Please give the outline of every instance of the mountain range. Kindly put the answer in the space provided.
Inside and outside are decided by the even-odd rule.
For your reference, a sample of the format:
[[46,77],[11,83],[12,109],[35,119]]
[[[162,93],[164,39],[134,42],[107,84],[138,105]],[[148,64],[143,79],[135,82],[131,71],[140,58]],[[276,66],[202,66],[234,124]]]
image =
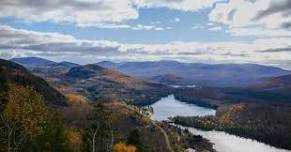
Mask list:
[[189,83],[201,86],[222,87],[237,86],[250,83],[253,83],[264,78],[280,76],[290,74],[290,71],[275,67],[253,64],[212,64],[190,63],[183,63],[175,61],[169,61],[135,62],[127,62],[117,63],[105,61],[97,63],[97,65],[116,70],[127,74],[132,76],[139,77],[144,79],[157,81],[161,83],[175,85],[182,85],[186,82],[189,86]]

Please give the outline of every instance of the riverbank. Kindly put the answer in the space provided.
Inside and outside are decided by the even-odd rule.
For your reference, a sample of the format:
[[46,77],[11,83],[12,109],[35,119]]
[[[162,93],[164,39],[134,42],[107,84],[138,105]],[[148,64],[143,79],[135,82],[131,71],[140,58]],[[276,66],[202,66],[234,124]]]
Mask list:
[[[236,126],[236,123],[245,124],[256,126],[256,124],[261,124],[268,127],[268,123],[272,120],[278,120],[277,125],[283,122],[282,118],[280,119],[272,119],[283,115],[281,110],[278,114],[275,108],[268,109],[262,108],[265,106],[259,107],[256,105],[250,106],[249,104],[246,109],[244,106],[239,104],[233,107],[231,106],[220,106],[217,111],[210,108],[200,107],[196,105],[192,104],[185,103],[178,100],[172,95],[165,98],[162,98],[154,104],[150,106],[152,106],[154,112],[152,118],[159,120],[169,120],[168,117],[173,117],[182,116],[178,118],[185,118],[185,120],[189,120],[189,118],[193,118],[198,121],[194,123],[186,121],[183,122],[185,123],[175,122],[185,126],[180,127],[186,129],[195,135],[199,135],[213,143],[213,148],[219,152],[252,152],[254,151],[253,147],[257,148],[259,152],[290,152],[287,150],[281,149],[270,146],[260,142],[262,140],[251,140],[255,138],[245,136],[241,136],[246,138],[242,138],[239,136],[228,134],[226,130],[218,131],[206,131],[195,129],[198,128],[209,130],[215,129],[214,126],[218,124],[210,120],[219,117],[219,122],[223,123],[227,126]],[[289,114],[289,110],[285,110],[286,114],[283,118],[285,118]],[[283,127],[289,121],[284,121]],[[269,126],[271,128],[280,126]],[[202,118],[206,120],[202,122]],[[269,115],[269,111],[272,116]],[[199,128],[199,122],[201,126]],[[249,130],[243,130],[246,132]],[[250,132],[251,135],[254,132]],[[192,127],[185,127],[190,126]]]
[[287,120],[283,118],[291,118],[291,109],[287,107],[269,107],[261,105],[245,104],[237,104],[235,105],[223,107],[218,109],[216,116],[200,117],[176,117],[171,120],[175,123],[184,126],[193,127],[208,131],[213,130],[224,131],[231,134],[246,138],[249,138],[277,147],[291,150],[291,120]]

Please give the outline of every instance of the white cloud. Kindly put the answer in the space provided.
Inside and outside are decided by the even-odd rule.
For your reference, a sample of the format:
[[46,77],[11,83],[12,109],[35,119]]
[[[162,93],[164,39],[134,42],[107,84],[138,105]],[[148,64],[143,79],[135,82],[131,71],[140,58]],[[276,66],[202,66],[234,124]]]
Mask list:
[[102,29],[125,29],[138,30],[136,31],[141,30],[150,30],[161,31],[171,29],[170,27],[163,27],[152,24],[153,25],[147,25],[139,24],[135,25],[121,24],[97,24],[94,26]]
[[176,23],[180,22],[180,18],[176,17],[174,19],[169,22]]
[[16,17],[14,18],[30,21],[40,22],[44,21],[65,22],[75,23],[76,25],[83,26],[93,26],[101,24],[107,24],[120,23],[128,20],[137,19],[139,16],[138,8],[157,8],[162,7],[166,8],[179,10],[184,11],[195,11],[212,6],[215,0],[146,0],[0,0],[0,17]]
[[193,25],[191,29],[193,30],[197,30],[202,29],[205,27],[201,25],[195,25],[194,26]]
[[49,43],[66,42],[70,42],[76,39],[73,37],[69,35],[64,35],[56,33],[44,33],[31,31],[25,30],[15,29],[8,26],[1,26],[0,24],[0,44],[3,48],[3,46],[8,46],[23,47],[27,45],[39,44],[40,43],[44,42]]
[[71,36],[54,33],[43,33],[16,29],[6,26],[0,26],[0,57],[5,58],[16,56],[38,56],[50,58],[54,58],[60,60],[66,60],[84,63],[91,63],[97,60],[117,60],[121,61],[136,60],[150,60],[171,59],[189,62],[203,62],[224,63],[228,62],[237,63],[254,63],[278,65],[284,64],[286,66],[287,61],[291,61],[291,53],[289,49],[291,46],[291,38],[283,38],[259,39],[252,42],[238,42],[240,41],[229,42],[172,42],[160,44],[129,44],[109,41],[99,40],[92,41],[86,40],[78,40]]
[[207,29],[210,31],[221,31],[222,29],[222,27],[218,26],[214,26],[216,27],[211,27]]
[[66,0],[44,0],[40,1],[36,0],[2,0],[0,3],[0,17],[9,17],[7,16],[15,17],[21,19],[33,21],[44,21],[67,22],[71,22],[75,23],[79,25],[86,25],[88,24],[93,25],[97,23],[104,22],[119,22],[130,19],[134,19],[138,18],[138,14],[137,9],[133,5],[135,4],[130,0],[104,0],[88,1]]
[[290,30],[288,30],[289,25],[291,27],[291,0],[258,0],[254,1],[248,0],[229,0],[228,2],[222,3],[217,3],[215,8],[212,10],[208,16],[211,22],[226,24],[229,28],[229,33],[236,35],[240,35],[245,36],[247,35],[252,36],[271,36],[269,37],[278,36],[291,36]]
[[157,8],[163,7],[177,10],[188,11],[197,11],[197,10],[211,7],[215,2],[215,0],[139,0],[139,3],[140,7]]
[[226,31],[232,35],[237,36],[255,36],[260,38],[273,37],[290,37],[291,35],[291,31],[283,29],[270,29],[262,27],[233,27]]

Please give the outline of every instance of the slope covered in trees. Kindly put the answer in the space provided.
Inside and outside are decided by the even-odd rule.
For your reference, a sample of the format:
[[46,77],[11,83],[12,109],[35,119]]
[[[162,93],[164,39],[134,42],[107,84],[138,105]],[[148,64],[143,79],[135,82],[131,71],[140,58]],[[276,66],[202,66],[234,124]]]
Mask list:
[[66,100],[64,96],[56,90],[49,85],[46,81],[39,77],[33,75],[29,72],[23,67],[22,66],[12,62],[0,59],[0,78],[6,81],[0,84],[3,87],[7,86],[11,84],[15,84],[20,86],[29,87],[33,88],[33,89],[44,97],[46,103],[48,103],[54,105],[66,106]]
[[25,87],[13,84],[11,84],[7,90],[5,98],[1,98],[0,125],[0,151],[15,152],[19,151],[23,152],[52,151],[69,151],[67,143],[65,128],[62,120],[57,113],[50,110],[46,105],[44,97],[35,91],[30,87]]
[[216,116],[200,117],[177,117],[173,118],[173,121],[178,124],[186,126],[189,126],[205,130],[217,130],[224,131],[236,135],[247,138],[255,139],[262,142],[278,147],[286,149],[291,149],[290,145],[291,137],[291,119],[289,119],[291,116],[291,107],[265,106],[267,105],[249,104],[242,103],[238,104],[222,106],[218,108]]
[[61,75],[51,78],[54,79],[53,83],[58,86],[64,88],[68,88],[85,96],[92,101],[107,102],[115,101],[124,102],[131,104],[138,105],[147,105],[152,103],[156,101],[161,97],[166,96],[170,91],[172,89],[164,85],[159,84],[132,77],[125,74],[101,67],[97,65],[86,65],[72,68],[68,72],[63,75]]

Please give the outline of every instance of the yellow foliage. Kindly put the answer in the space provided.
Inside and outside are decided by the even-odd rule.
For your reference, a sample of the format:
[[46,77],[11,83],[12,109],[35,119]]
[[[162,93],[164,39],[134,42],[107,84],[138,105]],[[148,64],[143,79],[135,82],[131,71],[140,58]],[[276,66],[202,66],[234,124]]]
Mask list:
[[66,96],[66,97],[70,103],[71,104],[86,104],[87,103],[87,99],[83,96],[75,94],[69,93],[64,95]]
[[32,138],[42,133],[43,129],[42,125],[47,123],[48,117],[48,110],[47,110],[43,99],[41,95],[37,94],[36,92],[29,88],[22,87],[14,85],[11,85],[10,88],[8,95],[8,102],[4,111],[4,115],[6,120],[16,122],[20,127],[21,125],[22,130],[27,136]]
[[75,151],[79,151],[81,146],[81,135],[77,130],[70,128],[69,127],[66,131],[67,133],[68,143],[71,148]]
[[116,144],[115,144],[113,148],[113,152],[136,152],[136,147],[135,146],[127,145],[123,143],[118,143]]

